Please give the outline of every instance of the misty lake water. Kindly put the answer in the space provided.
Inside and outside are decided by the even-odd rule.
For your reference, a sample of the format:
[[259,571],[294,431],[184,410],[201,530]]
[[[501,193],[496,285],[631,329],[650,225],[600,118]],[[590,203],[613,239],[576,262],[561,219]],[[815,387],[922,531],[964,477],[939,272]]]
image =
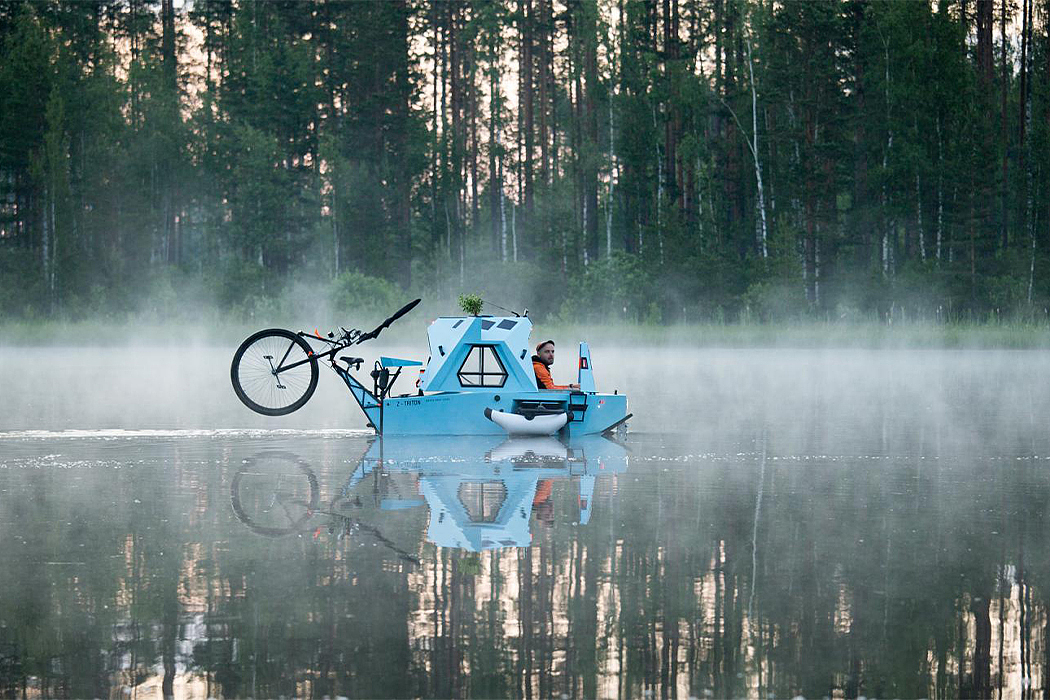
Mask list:
[[[0,692],[5,696],[146,697],[344,696],[351,697],[821,697],[831,695],[882,697],[1046,697],[1050,667],[1050,360],[1046,352],[958,351],[592,348],[599,388],[627,392],[634,417],[622,441],[374,440],[338,378],[323,371],[318,392],[305,409],[284,418],[259,417],[238,403],[228,383],[231,348],[195,347],[0,348]],[[569,380],[575,357],[566,343],[554,368],[555,380]],[[392,354],[413,358],[419,348],[400,348]]]

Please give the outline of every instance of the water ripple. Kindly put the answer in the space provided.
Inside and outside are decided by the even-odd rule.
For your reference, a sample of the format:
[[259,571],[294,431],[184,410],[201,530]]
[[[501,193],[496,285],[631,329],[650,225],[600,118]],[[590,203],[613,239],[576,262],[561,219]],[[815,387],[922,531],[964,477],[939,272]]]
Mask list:
[[284,438],[293,437],[316,438],[356,438],[372,436],[373,431],[369,429],[322,429],[312,430],[282,429],[165,429],[147,430],[101,429],[87,430],[71,429],[69,430],[40,430],[0,431],[0,440],[44,440],[67,439],[102,440],[179,439],[224,438],[266,438],[277,437]]

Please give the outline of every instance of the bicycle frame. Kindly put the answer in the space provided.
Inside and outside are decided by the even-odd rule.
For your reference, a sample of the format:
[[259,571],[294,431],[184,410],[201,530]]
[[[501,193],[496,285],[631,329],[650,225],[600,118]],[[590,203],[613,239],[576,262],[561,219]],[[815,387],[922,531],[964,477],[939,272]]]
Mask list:
[[378,435],[382,435],[383,417],[383,402],[384,394],[378,397],[371,392],[352,375],[333,361],[331,367],[347,386],[369,421],[369,426],[375,429]]
[[[330,367],[344,382],[369,421],[368,427],[375,429],[380,436],[383,431],[383,402],[401,373],[401,368],[381,386],[378,375],[373,371],[373,388],[371,392],[349,371],[349,367],[356,365],[359,370],[363,358],[340,358],[347,362],[347,370],[338,364],[335,357],[336,353],[369,339],[368,335],[356,330],[345,331],[344,338],[338,341],[302,331],[296,333],[301,337],[321,341],[333,346],[322,352],[312,353],[310,358],[284,366],[278,365],[277,374],[315,360],[327,359]],[[377,370],[383,372],[387,370]]]

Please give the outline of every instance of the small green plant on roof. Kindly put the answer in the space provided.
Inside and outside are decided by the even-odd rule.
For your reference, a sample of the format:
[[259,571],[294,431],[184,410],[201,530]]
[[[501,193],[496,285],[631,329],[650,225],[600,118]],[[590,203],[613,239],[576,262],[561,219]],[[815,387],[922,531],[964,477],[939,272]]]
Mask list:
[[479,295],[475,294],[461,294],[458,298],[459,304],[464,313],[475,316],[480,315],[483,305],[483,301]]
[[469,576],[475,576],[482,573],[482,569],[480,556],[476,554],[467,556],[459,560],[459,573]]

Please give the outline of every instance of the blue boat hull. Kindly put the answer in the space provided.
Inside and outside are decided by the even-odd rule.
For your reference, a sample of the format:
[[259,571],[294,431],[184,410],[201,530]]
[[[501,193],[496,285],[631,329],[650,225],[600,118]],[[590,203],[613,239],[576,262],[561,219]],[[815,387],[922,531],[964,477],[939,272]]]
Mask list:
[[384,399],[381,406],[366,411],[377,432],[385,436],[402,435],[505,435],[504,429],[485,417],[485,408],[495,411],[520,412],[521,406],[541,403],[547,406],[563,405],[570,414],[570,419],[560,434],[570,437],[599,434],[622,421],[627,416],[627,399],[626,395],[593,393],[584,394],[556,391],[515,392],[510,393],[495,391],[445,392],[420,396],[410,396]]

